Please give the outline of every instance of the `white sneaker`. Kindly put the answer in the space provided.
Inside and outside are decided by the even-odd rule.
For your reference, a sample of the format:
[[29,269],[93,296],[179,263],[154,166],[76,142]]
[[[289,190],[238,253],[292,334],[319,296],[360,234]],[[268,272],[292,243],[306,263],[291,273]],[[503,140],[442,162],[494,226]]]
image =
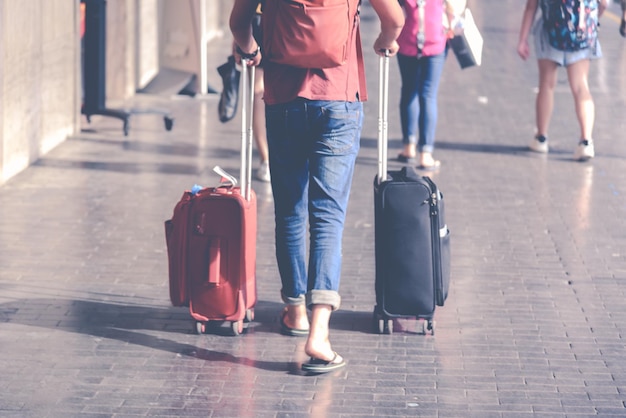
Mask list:
[[260,166],[257,170],[255,175],[258,180],[265,182],[270,182],[271,180],[270,172],[269,163],[268,161],[263,161]]
[[594,157],[595,155],[594,145],[592,140],[586,140],[582,139],[579,143],[575,151],[574,156],[574,160],[581,161],[585,161],[590,159]]
[[532,140],[529,145],[530,150],[540,153],[548,153],[548,142],[546,137],[542,135],[536,135]]

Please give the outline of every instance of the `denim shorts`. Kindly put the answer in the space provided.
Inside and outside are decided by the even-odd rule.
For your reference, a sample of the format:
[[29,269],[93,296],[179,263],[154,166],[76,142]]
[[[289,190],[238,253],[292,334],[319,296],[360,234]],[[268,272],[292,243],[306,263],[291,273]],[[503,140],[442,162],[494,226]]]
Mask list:
[[578,51],[562,51],[555,48],[550,45],[547,38],[547,34],[543,27],[542,19],[539,19],[535,24],[533,31],[534,35],[534,41],[535,51],[537,59],[545,59],[550,60],[556,63],[560,66],[568,66],[582,60],[590,59],[589,60],[597,59],[602,57],[602,53],[599,41],[597,39],[594,46]]

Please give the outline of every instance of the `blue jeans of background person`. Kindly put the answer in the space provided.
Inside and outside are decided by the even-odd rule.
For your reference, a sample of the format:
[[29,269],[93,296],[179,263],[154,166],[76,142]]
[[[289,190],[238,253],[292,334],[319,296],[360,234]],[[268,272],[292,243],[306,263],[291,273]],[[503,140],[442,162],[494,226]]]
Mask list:
[[[266,105],[266,123],[270,160],[271,180],[274,198],[276,227],[275,232],[277,261],[282,284],[281,295],[286,304],[327,304],[336,309],[340,306],[339,288],[342,252],[341,247],[344,224],[356,157],[358,153],[363,116],[362,102],[314,101],[298,99],[288,104]],[[307,246],[307,225],[310,233],[308,268],[306,254]]]
[[433,56],[413,57],[397,54],[402,83],[400,105],[400,114],[404,144],[416,144],[418,151],[432,153],[434,149],[436,127],[438,115],[438,107],[437,100],[439,84],[446,57],[446,52]]

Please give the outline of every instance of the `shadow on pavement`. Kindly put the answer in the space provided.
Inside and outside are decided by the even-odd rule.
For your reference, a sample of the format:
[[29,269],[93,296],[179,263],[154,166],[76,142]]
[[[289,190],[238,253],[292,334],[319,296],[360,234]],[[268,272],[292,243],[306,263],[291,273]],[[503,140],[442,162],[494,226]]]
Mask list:
[[[139,331],[155,331],[179,334],[192,334],[191,318],[186,308],[162,307],[134,305],[126,305],[110,302],[69,299],[21,299],[13,302],[0,304],[0,323],[9,323],[72,332],[107,339],[111,339],[135,345],[168,352],[178,355],[209,361],[226,362],[272,371],[294,372],[296,365],[292,363],[260,360],[207,349],[191,344],[164,338]],[[270,303],[260,303],[262,310],[275,312],[277,308]],[[265,328],[264,323],[258,323],[253,332],[258,332]],[[261,314],[261,318],[268,316]]]

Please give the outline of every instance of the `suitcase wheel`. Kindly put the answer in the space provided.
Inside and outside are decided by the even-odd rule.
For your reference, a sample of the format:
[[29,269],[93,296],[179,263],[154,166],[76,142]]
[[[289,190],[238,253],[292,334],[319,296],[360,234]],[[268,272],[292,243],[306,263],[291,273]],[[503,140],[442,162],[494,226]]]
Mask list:
[[252,309],[248,309],[247,311],[246,309],[245,315],[244,322],[248,323],[253,321],[254,319],[254,310]]
[[424,320],[422,324],[423,328],[423,334],[425,335],[429,334],[433,336],[435,335],[435,321],[431,320]]
[[375,311],[373,316],[374,320],[374,332],[381,334],[393,334],[393,320],[391,319],[385,318]]
[[239,321],[235,321],[231,322],[231,330],[234,336],[238,336],[242,334],[243,332],[244,327],[243,324],[243,320]]
[[393,332],[393,320],[391,319],[379,319],[378,323],[379,331],[380,334],[392,334]]
[[203,322],[197,321],[196,320],[195,326],[195,330],[198,335],[201,335],[205,333],[206,331],[206,326]]
[[[237,336],[241,335],[244,331],[246,327],[244,324],[244,320],[240,320],[238,321],[234,321],[230,322],[230,331],[232,335]],[[196,334],[201,335],[207,333],[207,323],[199,321],[195,321],[195,330]],[[222,324],[227,325],[226,322]]]

